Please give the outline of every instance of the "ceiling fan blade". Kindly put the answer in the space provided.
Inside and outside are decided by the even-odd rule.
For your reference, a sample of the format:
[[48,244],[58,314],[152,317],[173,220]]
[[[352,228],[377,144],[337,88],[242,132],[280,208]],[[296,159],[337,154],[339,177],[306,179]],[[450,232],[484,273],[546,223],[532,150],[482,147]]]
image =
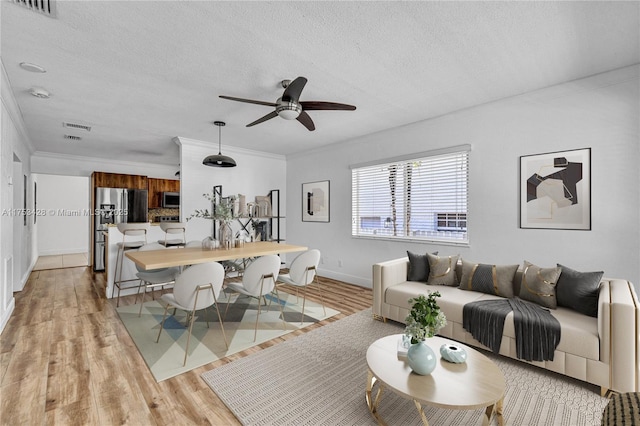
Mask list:
[[284,92],[282,98],[283,101],[291,101],[298,102],[301,93],[303,89],[307,82],[307,79],[304,77],[297,77],[296,79],[289,83]]
[[246,126],[246,127],[250,127],[268,120],[273,118],[277,116],[278,114],[277,115],[276,111],[272,111],[272,112],[251,123]]
[[230,100],[247,103],[262,105],[267,106],[275,107],[277,106],[275,103],[255,100],[245,99],[221,95],[218,97],[225,99]]
[[303,110],[354,110],[357,108],[351,105],[339,103],[318,101],[303,101],[298,103],[302,104]]
[[297,120],[305,126],[309,131],[313,131],[315,130],[315,126],[311,118],[306,112],[302,111],[298,117],[297,116]]

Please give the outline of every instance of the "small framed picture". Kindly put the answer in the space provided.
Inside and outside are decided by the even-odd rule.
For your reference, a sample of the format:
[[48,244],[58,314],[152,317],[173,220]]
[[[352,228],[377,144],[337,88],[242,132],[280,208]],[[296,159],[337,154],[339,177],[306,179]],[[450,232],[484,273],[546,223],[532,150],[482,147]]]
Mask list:
[[330,181],[324,181],[305,183],[302,184],[302,222],[329,222],[330,218]]
[[520,157],[520,227],[537,229],[591,230],[591,164],[590,160],[591,148],[523,156]]

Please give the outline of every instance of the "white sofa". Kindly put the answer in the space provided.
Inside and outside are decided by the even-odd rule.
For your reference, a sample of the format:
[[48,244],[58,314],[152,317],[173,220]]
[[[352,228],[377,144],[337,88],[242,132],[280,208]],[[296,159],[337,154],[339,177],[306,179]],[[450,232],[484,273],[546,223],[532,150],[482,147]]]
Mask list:
[[[608,390],[619,392],[640,392],[640,305],[632,283],[626,280],[602,278],[600,287],[597,319],[563,307],[551,310],[552,315],[561,323],[561,340],[555,352],[553,361],[529,362],[534,365],[600,386],[602,395],[606,394]],[[447,318],[447,325],[438,334],[472,346],[487,348],[471,336],[463,327],[462,313],[464,304],[474,301],[495,299],[500,297],[453,287],[428,285],[422,282],[406,281],[409,262],[407,257],[373,264],[373,317],[385,321],[389,319],[403,323],[410,309],[408,299],[432,291],[439,291],[442,296],[436,300]],[[499,354],[517,359],[513,313],[506,318]],[[515,294],[518,294],[522,273],[518,271],[514,280]],[[456,271],[460,278],[460,263]]]

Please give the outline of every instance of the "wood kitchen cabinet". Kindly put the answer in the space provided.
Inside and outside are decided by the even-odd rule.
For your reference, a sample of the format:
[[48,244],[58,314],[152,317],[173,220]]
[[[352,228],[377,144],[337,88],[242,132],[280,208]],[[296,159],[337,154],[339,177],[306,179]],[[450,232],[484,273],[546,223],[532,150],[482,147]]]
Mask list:
[[163,179],[149,178],[147,180],[149,197],[148,198],[148,209],[158,208],[162,208],[162,201],[161,192],[180,192],[180,180]]
[[92,181],[92,187],[95,188],[99,187],[114,188],[143,189],[148,189],[147,176],[99,172],[93,172],[91,177]]

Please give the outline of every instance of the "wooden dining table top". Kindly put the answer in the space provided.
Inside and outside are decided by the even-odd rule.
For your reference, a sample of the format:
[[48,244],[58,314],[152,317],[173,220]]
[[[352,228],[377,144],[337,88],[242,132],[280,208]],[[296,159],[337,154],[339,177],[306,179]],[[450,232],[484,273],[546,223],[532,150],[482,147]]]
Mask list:
[[243,247],[237,247],[226,249],[205,250],[201,248],[177,248],[156,250],[140,251],[129,251],[125,252],[126,256],[142,269],[147,270],[222,261],[228,260],[257,257],[274,254],[305,251],[309,248],[303,246],[280,243],[268,241],[255,242],[245,243]]

